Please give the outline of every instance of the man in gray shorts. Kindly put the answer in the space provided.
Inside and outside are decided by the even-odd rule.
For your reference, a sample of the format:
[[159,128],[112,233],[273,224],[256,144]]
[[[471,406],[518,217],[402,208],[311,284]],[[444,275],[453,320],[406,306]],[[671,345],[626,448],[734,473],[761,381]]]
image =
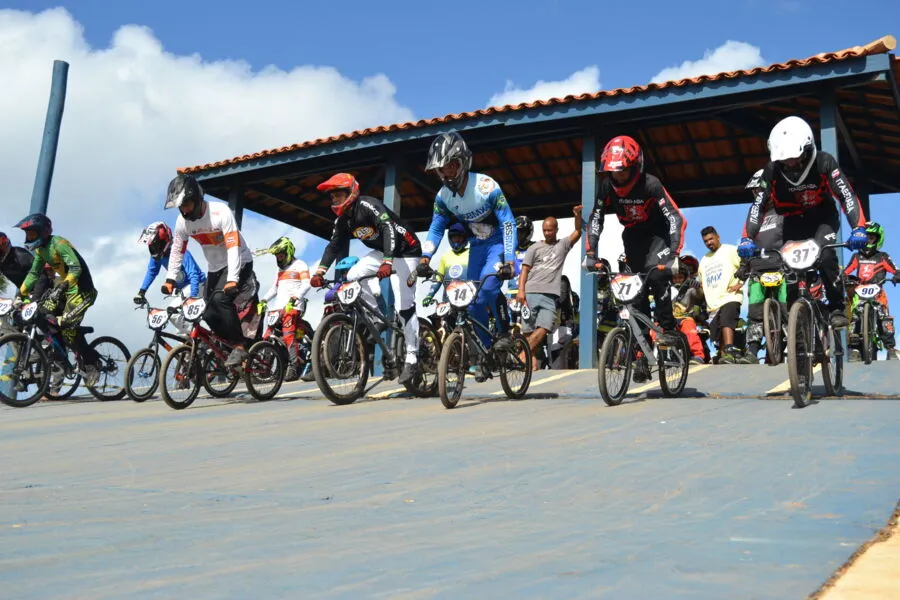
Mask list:
[[[567,238],[557,239],[558,223],[555,217],[548,217],[543,221],[542,228],[545,239],[530,246],[523,257],[518,285],[517,303],[527,306],[531,312],[530,319],[524,322],[522,329],[527,336],[533,354],[546,337],[555,327],[561,288],[561,279],[563,267],[567,254],[580,239],[583,224],[581,216],[582,205],[572,208],[575,219],[575,229]],[[538,369],[537,361],[533,358],[533,368]]]

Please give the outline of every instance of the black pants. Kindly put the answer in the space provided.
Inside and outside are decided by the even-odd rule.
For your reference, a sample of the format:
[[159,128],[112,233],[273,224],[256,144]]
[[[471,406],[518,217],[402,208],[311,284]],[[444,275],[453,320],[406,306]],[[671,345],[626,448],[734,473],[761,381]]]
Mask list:
[[668,331],[675,330],[677,325],[674,317],[671,297],[668,290],[670,274],[666,271],[656,269],[658,265],[668,263],[676,257],[666,252],[669,247],[669,241],[662,237],[650,234],[645,230],[627,229],[623,232],[623,243],[628,264],[634,273],[648,273],[644,291],[635,305],[638,310],[648,315],[650,311],[648,293],[653,295],[655,303],[655,319],[661,328]]
[[[832,203],[830,207],[818,207],[798,215],[785,217],[783,223],[783,232],[784,242],[793,241],[800,241],[812,238],[821,246],[838,242],[837,237],[840,223],[838,214]],[[845,306],[845,300],[842,286],[839,286],[839,275],[840,271],[836,252],[832,249],[827,249],[822,252],[819,265],[819,272],[823,280],[830,311],[838,310],[843,311]]]
[[[223,289],[227,281],[227,268],[218,271],[207,273],[206,301],[207,305],[204,317],[214,333],[232,344],[243,343],[245,339],[243,333],[236,305],[236,301],[228,298],[224,293]],[[257,290],[249,288],[254,287],[253,265],[251,261],[242,267],[239,273],[238,285],[240,292],[238,298],[255,296]]]

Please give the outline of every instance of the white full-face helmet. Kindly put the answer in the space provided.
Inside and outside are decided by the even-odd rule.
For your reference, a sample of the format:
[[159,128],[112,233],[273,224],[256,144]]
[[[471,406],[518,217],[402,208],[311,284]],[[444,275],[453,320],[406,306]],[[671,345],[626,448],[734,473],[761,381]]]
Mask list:
[[792,185],[800,185],[809,173],[816,159],[817,152],[813,132],[808,123],[800,117],[790,116],[777,123],[770,133],[768,140],[768,147],[770,154],[770,160],[776,164],[783,177]]

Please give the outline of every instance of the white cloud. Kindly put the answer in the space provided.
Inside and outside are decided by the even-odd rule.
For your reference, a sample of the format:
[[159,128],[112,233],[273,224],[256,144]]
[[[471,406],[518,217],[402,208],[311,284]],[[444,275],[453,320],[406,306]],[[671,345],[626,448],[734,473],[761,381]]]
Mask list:
[[[175,215],[161,210],[166,186],[176,168],[363,128],[414,119],[412,111],[396,102],[394,84],[382,73],[355,82],[328,66],[299,66],[287,72],[271,66],[255,72],[243,61],[205,61],[200,55],[180,56],[167,52],[148,28],[128,24],[116,31],[108,48],[94,48],[85,40],[82,27],[64,8],[35,13],[0,9],[0,81],[4,81],[4,93],[0,95],[0,112],[4,117],[0,162],[4,167],[1,230],[6,231],[15,245],[23,241],[22,233],[11,228],[19,218],[27,214],[48,99],[52,61],[59,58],[70,63],[66,104],[48,213],[57,232],[73,242],[89,264],[99,289],[98,304],[89,312],[85,324],[95,326],[98,332],[119,335],[133,351],[150,339],[141,313],[130,314],[131,298],[140,286],[146,264],[146,248],[135,244],[141,229],[150,221],[162,219],[172,224]],[[305,234],[245,212],[244,234],[252,249],[268,245],[283,231],[290,231],[297,247],[306,247]],[[261,286],[268,286],[274,273],[274,260],[257,260]],[[204,266],[198,246],[190,246]]]
[[724,72],[749,69],[766,64],[759,48],[744,42],[729,40],[717,48],[704,52],[703,58],[693,61],[684,61],[680,65],[665,68],[650,80],[657,83],[672,81],[704,75],[712,75]]
[[600,90],[599,68],[595,66],[590,66],[574,73],[564,80],[554,81],[546,81],[540,80],[530,88],[525,89],[517,88],[512,81],[507,81],[504,91],[493,95],[488,102],[487,106],[502,106],[508,104],[515,105],[521,103],[527,103],[536,100],[542,100],[586,93],[592,93]]

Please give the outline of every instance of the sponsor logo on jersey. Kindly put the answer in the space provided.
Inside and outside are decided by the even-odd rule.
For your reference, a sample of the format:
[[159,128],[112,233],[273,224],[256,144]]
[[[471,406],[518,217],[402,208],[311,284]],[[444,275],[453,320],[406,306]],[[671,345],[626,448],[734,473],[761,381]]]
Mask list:
[[464,269],[462,265],[457,264],[449,267],[448,272],[448,277],[452,279],[457,279],[462,277]]
[[365,240],[369,239],[375,235],[375,230],[370,227],[359,227],[353,230],[353,236],[358,239]]
[[492,179],[485,177],[481,178],[480,177],[476,187],[480,193],[487,195],[494,190],[496,186],[495,182]]

